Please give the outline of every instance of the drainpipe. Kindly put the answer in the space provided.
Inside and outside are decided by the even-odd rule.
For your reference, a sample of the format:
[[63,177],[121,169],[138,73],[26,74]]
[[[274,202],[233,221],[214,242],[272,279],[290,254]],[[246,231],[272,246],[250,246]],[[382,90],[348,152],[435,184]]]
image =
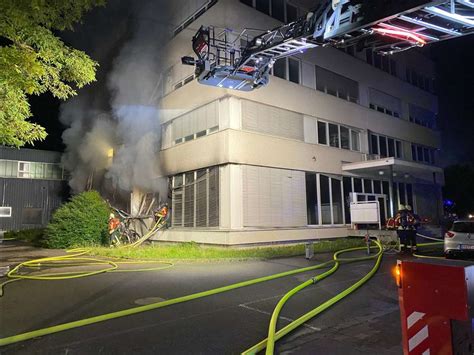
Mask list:
[[389,167],[389,192],[390,210],[390,217],[393,218],[395,214],[394,208],[393,189],[393,167],[391,164]]

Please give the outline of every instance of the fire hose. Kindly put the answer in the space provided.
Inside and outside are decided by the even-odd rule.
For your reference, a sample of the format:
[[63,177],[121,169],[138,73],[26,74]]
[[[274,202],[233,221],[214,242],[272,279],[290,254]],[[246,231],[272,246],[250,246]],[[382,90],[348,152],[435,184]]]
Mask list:
[[[369,277],[366,276],[360,284],[356,288],[369,279],[379,266],[382,253],[382,248],[379,242],[375,242],[380,251],[376,254],[369,256],[354,258],[339,258],[338,255],[347,252],[366,250],[366,247],[360,247],[347,249],[336,252],[332,260],[316,265],[275,274],[245,281],[196,293],[146,305],[127,309],[105,314],[75,321],[44,328],[15,335],[0,339],[0,346],[3,346],[31,339],[38,337],[105,321],[132,315],[165,307],[197,299],[230,291],[236,289],[284,277],[314,270],[325,268],[334,263],[335,265],[328,271],[320,275],[319,280],[328,276],[335,272],[339,264],[365,260],[373,258],[377,258],[377,263]],[[107,268],[99,272],[111,272],[117,268],[117,262],[110,261]],[[73,278],[78,275],[64,275],[63,277]],[[276,334],[278,339],[282,336],[281,331]],[[327,308],[335,302],[334,302],[325,307]],[[44,258],[47,259],[55,259],[53,258]],[[171,264],[167,266],[171,268]],[[100,273],[96,271],[94,274]]]

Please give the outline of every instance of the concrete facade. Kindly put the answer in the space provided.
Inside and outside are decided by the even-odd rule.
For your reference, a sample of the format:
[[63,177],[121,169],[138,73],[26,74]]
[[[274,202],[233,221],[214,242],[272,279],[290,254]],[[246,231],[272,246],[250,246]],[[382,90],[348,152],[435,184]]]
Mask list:
[[[251,92],[243,92],[201,85],[193,77],[193,67],[180,65],[180,57],[192,54],[191,39],[199,25],[212,25],[240,32],[244,28],[273,28],[282,23],[259,10],[255,1],[220,0],[216,1],[189,1],[187,14],[181,8],[173,22],[191,25],[176,34],[167,47],[168,67],[162,107],[162,147],[160,158],[173,192],[171,228],[159,237],[163,241],[188,241],[235,245],[242,244],[297,241],[350,235],[349,192],[357,192],[360,199],[382,198],[387,217],[401,203],[410,203],[420,215],[436,221],[440,215],[443,172],[436,164],[441,137],[434,124],[438,98],[433,92],[434,65],[420,53],[412,50],[387,59],[354,49],[316,48],[280,64],[280,73],[275,72],[268,86]],[[296,9],[298,15],[304,15],[312,1],[292,1],[285,4],[286,17]],[[193,14],[203,12],[195,21],[185,21]],[[268,0],[269,10],[277,5]],[[367,161],[364,167],[356,164]]]

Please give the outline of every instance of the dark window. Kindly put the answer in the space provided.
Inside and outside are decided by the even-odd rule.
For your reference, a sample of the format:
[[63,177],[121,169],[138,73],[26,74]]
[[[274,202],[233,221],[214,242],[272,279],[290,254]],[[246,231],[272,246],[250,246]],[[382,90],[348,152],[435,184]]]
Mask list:
[[430,153],[431,163],[434,164],[435,164],[435,151],[432,149],[430,149]]
[[289,58],[289,80],[292,82],[299,84],[300,82],[300,66],[299,61],[295,59]]
[[394,76],[397,76],[397,65],[396,61],[395,61],[392,59],[390,59],[390,74]]
[[334,224],[341,224],[343,223],[342,216],[342,200],[341,181],[337,179],[332,178],[331,181],[332,202],[333,220]]
[[378,145],[378,140],[376,135],[372,135],[371,133],[370,138],[370,140],[371,154],[375,154],[377,155],[379,154]]
[[329,183],[329,179],[327,176],[321,175],[320,176],[320,186],[321,206],[322,220],[322,224],[331,224],[331,219],[330,198]]
[[286,79],[286,58],[283,58],[278,60],[274,63],[273,70],[273,74],[278,77],[284,79]]
[[341,126],[340,128],[341,138],[341,148],[346,149],[350,149],[350,148],[349,129],[345,127]]
[[412,157],[413,161],[417,161],[416,150],[415,144],[414,146],[412,143],[411,147],[412,153]]
[[423,154],[424,160],[425,162],[429,163],[430,161],[429,149],[428,148],[424,148],[423,150]]
[[364,192],[367,193],[373,193],[372,188],[371,180],[369,179],[365,179],[363,180],[364,182]]
[[382,69],[388,73],[390,71],[389,66],[389,58],[386,56],[382,56]]
[[349,177],[343,177],[344,200],[344,206],[345,220],[346,224],[350,223],[351,219],[350,218],[350,194],[352,191],[352,187],[351,178]]
[[354,178],[354,191],[352,192],[362,193],[362,180],[359,178]]
[[392,187],[393,189],[393,205],[394,211],[398,211],[400,203],[399,204],[398,193],[398,188],[397,183],[393,183]]
[[284,14],[284,10],[285,0],[272,0],[272,16],[282,22],[285,22]]
[[307,211],[307,215],[308,221],[306,222],[310,225],[314,225],[318,224],[318,207],[317,202],[316,179],[316,174],[312,173],[306,173],[306,189]]
[[287,23],[289,23],[295,21],[297,18],[297,8],[287,3],[286,7],[287,17]]
[[420,146],[418,146],[416,147],[417,151],[417,160],[419,161],[423,161],[423,148]]
[[382,68],[382,60],[380,55],[376,53],[374,53],[374,66],[380,69]]
[[367,49],[366,52],[366,60],[368,64],[373,65],[373,53],[371,49]]
[[380,136],[379,137],[379,141],[380,153],[381,157],[387,157],[387,141],[386,137]]
[[373,193],[377,194],[381,194],[382,193],[381,186],[381,181],[375,180],[374,181],[374,189]]
[[382,181],[382,193],[388,196],[389,196],[389,183],[386,181]]
[[202,169],[197,171],[196,192],[196,227],[207,227],[207,188],[206,169]]
[[395,141],[396,145],[396,157],[398,158],[402,158],[402,149],[401,142],[399,141]]
[[327,123],[318,121],[318,143],[327,145],[328,141],[327,140],[326,127]]
[[194,209],[195,191],[194,176],[194,172],[185,174],[185,197],[184,206],[185,210],[184,215],[184,227],[194,227]]
[[395,157],[395,143],[393,139],[389,138],[388,139],[388,156],[391,157]]
[[405,184],[403,183],[399,183],[399,195],[400,203],[405,205],[406,204],[405,191]]
[[338,126],[333,124],[329,124],[329,140],[330,146],[335,147],[339,147],[339,137]]
[[256,8],[257,10],[266,14],[267,14],[271,13],[268,11],[270,10],[269,5],[269,0],[256,0]]
[[412,185],[410,184],[406,184],[407,202],[413,209],[413,194]]

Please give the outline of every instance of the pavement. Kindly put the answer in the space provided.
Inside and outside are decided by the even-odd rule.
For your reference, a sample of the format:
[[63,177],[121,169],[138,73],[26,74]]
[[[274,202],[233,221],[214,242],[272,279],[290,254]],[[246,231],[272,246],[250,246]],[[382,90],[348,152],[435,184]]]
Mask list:
[[[230,354],[239,353],[266,337],[271,313],[278,300],[290,289],[324,270],[320,270],[287,277],[168,307],[45,336],[0,348],[0,354],[184,354]],[[0,301],[0,338],[84,318],[190,294],[241,281],[316,264],[330,259],[332,254],[318,254],[315,260],[306,261],[302,256],[261,261],[178,264],[166,270],[131,273],[110,273],[72,280],[50,281],[24,280],[8,284]],[[275,351],[281,354],[312,354],[316,352],[323,354],[402,354],[401,335],[397,291],[391,272],[397,256],[386,255],[378,272],[366,285],[278,342]],[[335,274],[315,285],[307,288],[291,299],[283,309],[278,324],[280,328],[343,290],[361,278],[372,268],[374,261],[364,261],[341,266]],[[8,242],[0,245],[1,254],[9,249]],[[351,253],[355,257],[363,254]]]

